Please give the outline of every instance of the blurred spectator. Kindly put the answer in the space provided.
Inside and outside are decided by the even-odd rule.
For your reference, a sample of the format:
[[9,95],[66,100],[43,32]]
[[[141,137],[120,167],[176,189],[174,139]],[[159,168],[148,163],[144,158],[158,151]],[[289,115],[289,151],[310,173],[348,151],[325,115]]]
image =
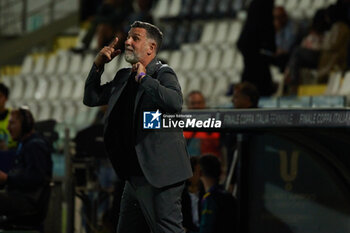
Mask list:
[[311,26],[309,31],[308,33],[302,41],[301,43],[301,47],[312,50],[320,50],[322,45],[324,32],[328,29],[326,22],[326,11],[325,9],[321,9],[317,11],[316,12],[312,20]]
[[90,20],[96,15],[97,11],[97,10],[101,4],[102,4],[103,0],[90,0],[88,1],[81,1],[80,14],[80,21]]
[[[336,69],[344,71],[347,61],[347,53],[350,36],[350,31],[348,26],[346,23],[346,11],[338,5],[332,5],[324,11],[318,11],[315,17],[312,29],[307,37],[303,41],[301,47],[297,47],[293,52],[285,72],[285,82],[294,86],[296,86],[301,82],[300,71],[303,68],[318,69],[317,76],[319,81],[323,82],[327,80],[329,74],[332,70]],[[331,28],[322,36],[323,30],[322,23],[328,28]],[[295,88],[290,92],[294,93],[296,92]]]
[[[208,133],[209,132],[188,131],[184,131],[184,136],[186,139],[188,151],[191,156],[198,156],[198,155],[210,153],[220,157],[221,153],[220,152],[220,144],[219,137],[220,139],[220,134],[216,132],[212,132]],[[197,110],[206,108],[206,104],[205,99],[203,95],[200,91],[194,90],[196,91],[191,91],[188,95],[186,99],[187,109],[193,109]]]
[[250,82],[256,86],[261,96],[269,96],[273,94],[276,88],[272,81],[269,65],[269,61],[274,54],[276,49],[275,40],[275,35],[273,23],[273,15],[272,15],[274,4],[274,0],[253,0],[250,4],[248,11],[248,15],[242,31],[237,43],[237,47],[242,52],[244,63],[244,68],[242,76],[242,81],[246,81]]
[[88,49],[91,42],[96,32],[97,33],[98,49],[102,48],[106,45],[110,43],[113,38],[118,37],[120,41],[117,46],[119,48],[123,48],[124,40],[126,36],[123,29],[123,25],[128,16],[131,14],[132,10],[131,2],[126,0],[104,0],[103,4],[98,8],[97,13],[95,17],[92,21],[87,33],[84,37],[82,41],[83,45],[83,49]]
[[350,32],[349,27],[346,23],[346,9],[341,7],[341,5],[331,5],[327,10],[326,18],[331,28],[328,32],[326,32],[322,46],[322,51],[319,62],[318,67],[318,77],[321,81],[325,80],[330,72],[334,69],[345,71],[347,60],[346,62],[349,43],[350,36]]
[[15,223],[19,218],[23,217],[31,224],[36,221],[41,221],[46,213],[45,209],[48,205],[49,196],[50,192],[49,185],[52,175],[51,147],[46,140],[34,132],[34,120],[30,111],[23,108],[12,110],[8,128],[13,140],[18,141],[15,163],[11,170],[7,174],[0,170],[0,183],[6,187],[6,192],[0,194],[0,215],[6,215],[10,221]]
[[6,108],[6,104],[9,96],[9,89],[2,83],[0,83],[0,150],[6,150],[10,148],[15,148],[16,144],[12,139],[8,130],[8,126],[10,115],[10,109]]
[[127,16],[127,21],[124,27],[124,31],[127,32],[130,30],[130,26],[133,22],[137,21],[141,21],[146,22],[153,24],[153,18],[150,11],[152,7],[153,3],[153,0],[134,0],[133,8],[134,10],[131,14]]
[[187,233],[195,233],[199,231],[199,225],[200,201],[204,193],[204,189],[202,184],[200,181],[200,176],[199,157],[191,157],[191,164],[193,175],[190,179],[187,180],[182,196],[182,205],[183,221],[183,225]]
[[237,205],[236,201],[232,195],[224,190],[219,184],[219,181],[221,173],[221,165],[217,157],[210,155],[206,155],[199,158],[200,172],[200,178],[204,186],[206,192],[203,197],[201,203],[201,208],[200,233],[221,233],[236,232],[235,229],[237,229]]
[[258,107],[259,95],[257,88],[252,84],[248,82],[245,82],[237,84],[234,86],[234,90],[232,98],[232,102],[234,106],[234,108],[238,109],[247,108],[256,108]]
[[[221,133],[221,141],[223,149],[222,150],[223,156],[226,160],[226,169],[227,173],[226,182],[227,190],[235,194],[239,183],[240,163],[238,157],[234,159],[235,153],[234,153],[237,148],[237,134],[231,132]],[[235,109],[241,109],[258,108],[259,94],[257,89],[252,83],[244,82],[234,85],[233,89],[232,102]],[[231,169],[234,172],[230,173]]]
[[203,95],[200,91],[196,90],[192,91],[187,95],[186,101],[186,104],[188,109],[205,109],[206,107],[206,103],[205,99]]
[[274,8],[273,12],[275,33],[276,47],[276,52],[271,62],[279,68],[281,72],[283,72],[287,63],[289,59],[290,53],[292,49],[296,42],[298,31],[297,24],[293,20],[289,18],[283,6],[279,6]]

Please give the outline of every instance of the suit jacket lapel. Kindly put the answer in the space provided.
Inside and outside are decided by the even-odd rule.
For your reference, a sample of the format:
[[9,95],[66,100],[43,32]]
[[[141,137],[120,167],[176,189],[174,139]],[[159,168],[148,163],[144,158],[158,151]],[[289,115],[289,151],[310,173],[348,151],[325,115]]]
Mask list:
[[[121,77],[123,83],[119,90],[115,90],[114,87],[111,94],[110,101],[108,104],[108,108],[106,113],[105,115],[105,119],[108,119],[109,116],[116,103],[124,89],[127,83],[127,81],[129,77],[131,74],[131,68],[130,71],[127,73],[126,73],[124,77]],[[116,93],[113,93],[114,92]]]
[[[155,73],[157,69],[159,64],[160,64],[156,58],[155,58],[147,65],[146,70],[146,74],[150,76],[151,76]],[[135,114],[137,106],[144,92],[144,89],[140,86],[139,86],[137,94],[135,99],[134,112]],[[135,115],[134,113],[134,117],[135,119]]]

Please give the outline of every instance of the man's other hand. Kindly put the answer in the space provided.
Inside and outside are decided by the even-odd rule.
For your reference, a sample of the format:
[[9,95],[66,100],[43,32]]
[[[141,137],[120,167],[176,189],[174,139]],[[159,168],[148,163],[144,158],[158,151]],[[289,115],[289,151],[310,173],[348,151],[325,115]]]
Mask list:
[[102,48],[96,57],[94,62],[97,67],[100,68],[106,63],[110,62],[110,61],[121,53],[121,50],[116,48],[118,41],[118,37],[116,37],[109,45]]

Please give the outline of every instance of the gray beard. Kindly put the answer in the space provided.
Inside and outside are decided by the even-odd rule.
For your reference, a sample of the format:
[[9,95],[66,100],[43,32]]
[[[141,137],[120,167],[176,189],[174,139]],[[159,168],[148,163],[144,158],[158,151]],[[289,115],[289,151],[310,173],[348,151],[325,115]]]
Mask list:
[[136,57],[134,53],[125,53],[125,56],[124,57],[127,62],[131,64],[134,64],[138,62],[138,58]]

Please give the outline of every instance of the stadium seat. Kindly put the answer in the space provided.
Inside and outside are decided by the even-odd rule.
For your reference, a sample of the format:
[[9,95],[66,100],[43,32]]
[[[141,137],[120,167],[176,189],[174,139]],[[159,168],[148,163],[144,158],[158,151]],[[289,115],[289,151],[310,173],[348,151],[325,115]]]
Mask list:
[[58,61],[56,74],[65,74],[67,73],[70,62],[70,54],[68,52],[62,51],[61,51],[58,56]]
[[168,12],[170,4],[170,0],[161,0],[163,1],[158,1],[156,6],[155,7],[153,11],[153,16],[156,18],[162,18],[167,16],[168,14]]
[[188,18],[190,16],[193,3],[193,0],[182,0],[180,13],[179,14],[180,18]]
[[220,96],[224,96],[226,94],[228,87],[229,84],[226,78],[225,77],[224,79],[225,75],[223,72],[219,72],[215,74],[217,76],[213,77],[216,79],[214,80],[216,84],[213,89],[212,92],[212,97],[214,97],[218,98]]
[[284,7],[286,10],[286,11],[291,13],[292,12],[297,9],[298,3],[299,5],[299,0],[295,0],[289,1],[291,0],[287,1],[286,0]]
[[276,0],[275,2],[275,6],[284,6],[286,2],[286,0]]
[[81,73],[87,76],[90,71],[94,61],[94,57],[95,57],[92,53],[88,53],[88,55],[87,53],[83,59],[82,64]]
[[228,32],[230,24],[230,21],[224,20],[225,21],[220,21],[217,26],[216,34],[214,38],[215,43],[222,43],[226,41],[228,36]]
[[35,78],[28,76],[24,78],[25,82],[25,88],[22,90],[24,91],[22,99],[27,100],[34,99],[38,81],[36,81],[42,77],[40,76],[37,78]]
[[175,49],[176,46],[174,44],[174,39],[176,35],[176,29],[177,31],[176,25],[170,24],[169,24],[163,29],[164,35],[163,41],[162,44],[162,50],[165,49]]
[[208,65],[208,51],[204,49],[202,49],[197,52],[196,59],[195,58],[193,69],[196,70],[202,71],[206,69]]
[[33,72],[31,73],[36,74],[42,74],[44,71],[46,63],[46,60],[44,55],[39,55],[41,56],[38,56],[34,65]]
[[224,70],[228,69],[232,69],[234,65],[235,57],[236,50],[233,48],[225,50],[223,55],[222,60],[220,67],[220,68]]
[[158,58],[166,63],[168,63],[170,54],[170,51],[168,50],[163,50],[162,52],[161,50],[157,56]]
[[229,16],[233,16],[234,10],[232,6],[233,6],[232,2],[237,2],[235,1],[226,0],[222,0],[218,2],[217,11],[217,12],[220,17]]
[[327,5],[326,0],[314,0],[312,4],[312,8],[315,9],[319,9],[325,7]]
[[24,76],[17,76],[19,77],[14,77],[12,82],[11,89],[11,95],[10,99],[14,100],[18,100],[22,98],[25,86],[25,83]]
[[61,84],[60,97],[63,100],[71,100],[73,93],[74,86],[75,82],[72,77],[68,76],[64,76],[60,81]]
[[338,92],[339,95],[350,95],[350,71],[349,71],[345,73],[345,76],[343,81]]
[[47,64],[44,70],[44,74],[52,74],[56,71],[58,59],[57,60],[57,56],[56,54],[52,54],[52,56],[51,54],[47,60]]
[[234,70],[239,72],[240,73],[241,73],[244,67],[243,58],[242,54],[239,52],[237,52],[234,60]]
[[342,76],[341,72],[336,72],[331,74],[328,80],[327,87],[327,88],[325,92],[326,95],[336,95],[338,93],[341,81]]
[[169,5],[169,11],[167,15],[168,17],[172,17],[175,18],[179,16],[181,8],[181,0],[172,0],[170,4]]
[[26,56],[23,61],[21,70],[21,74],[24,75],[31,74],[33,71],[34,64],[34,60],[32,55],[26,55]]
[[197,75],[199,74],[191,74],[188,78],[186,93],[184,93],[186,97],[188,93],[194,90],[201,90],[202,88],[202,78]]
[[52,111],[49,119],[54,119],[58,122],[62,122],[64,118],[65,109],[65,105],[60,101],[58,100],[56,101],[50,101]]
[[206,44],[210,43],[214,41],[215,34],[215,30],[217,26],[215,21],[208,21],[204,26],[204,28],[201,37],[200,42],[202,43],[206,43]]
[[39,111],[37,119],[36,119],[37,121],[46,120],[50,119],[51,115],[51,106],[49,102],[47,101],[43,101],[39,102]]
[[62,98],[62,94],[65,90],[63,88],[62,83],[67,79],[67,75],[60,75],[52,77],[49,81],[49,86],[47,94],[47,99],[52,100],[60,99]]
[[45,76],[39,76],[37,79],[38,84],[37,85],[34,96],[35,100],[41,100],[46,99],[47,96],[50,91],[50,84],[48,80]]
[[74,103],[73,101],[64,101],[65,109],[65,110],[64,114],[63,119],[64,122],[69,125],[74,126],[75,121],[77,112],[77,108]]
[[215,0],[208,0],[204,9],[205,16],[207,17],[211,17],[215,16],[216,11],[217,7],[217,1]]
[[176,50],[178,51],[173,51],[170,55],[169,60],[169,64],[175,71],[180,69],[180,67],[182,59],[182,51]]
[[12,85],[14,84],[12,84],[14,79],[18,77],[16,75],[15,77],[9,76],[4,76],[6,75],[2,76],[1,80],[1,84],[2,83],[6,86],[11,90],[12,90]]
[[73,74],[80,73],[81,72],[82,64],[82,55],[80,54],[73,54],[69,55],[71,56],[71,61],[69,63],[68,72],[69,74]]
[[183,73],[179,72],[178,71],[177,76],[178,80],[181,87],[181,89],[184,96],[186,92],[187,94],[187,81],[188,81]]
[[308,9],[311,5],[312,4],[312,0],[300,0],[299,4],[298,5],[298,9],[304,11],[302,10]]
[[188,48],[190,49],[183,50],[183,56],[180,67],[178,67],[182,70],[189,70],[193,68],[194,63],[196,56],[196,52],[192,49]]
[[204,0],[198,0],[194,1],[192,8],[191,15],[192,17],[197,18],[202,18],[204,14],[205,5],[206,6],[208,6],[212,0],[208,0],[209,2],[207,2]]
[[195,43],[199,41],[201,34],[201,29],[202,27],[200,23],[193,22],[190,24],[190,28],[188,32],[187,37],[185,41],[188,43]]
[[227,37],[227,42],[230,43],[235,44],[237,41],[239,37],[241,30],[242,26],[242,22],[238,20],[233,20],[235,21],[230,21],[230,25],[229,30]]
[[171,48],[176,49],[178,49],[185,41],[187,37],[188,33],[188,28],[189,28],[188,24],[184,23],[177,27],[176,33],[174,35],[174,39],[173,39]]
[[202,78],[202,86],[201,90],[206,99],[210,99],[212,97],[212,93],[214,86],[215,88],[216,82],[216,81],[214,77],[209,73],[205,73],[203,77]]
[[221,49],[214,49],[209,51],[209,57],[207,67],[208,70],[214,70],[218,69],[221,63],[222,53],[223,53]]

